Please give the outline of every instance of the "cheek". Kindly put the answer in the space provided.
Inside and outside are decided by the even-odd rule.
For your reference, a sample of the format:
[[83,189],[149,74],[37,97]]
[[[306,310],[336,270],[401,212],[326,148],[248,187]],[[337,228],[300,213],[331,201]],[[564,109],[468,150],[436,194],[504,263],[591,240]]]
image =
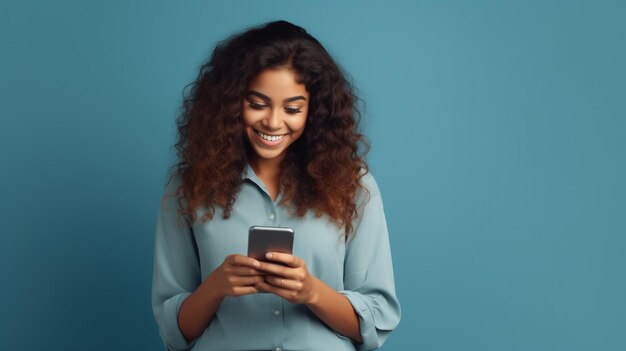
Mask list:
[[298,121],[294,127],[297,131],[300,135],[301,134],[304,132],[306,124],[307,118],[306,120],[306,116],[304,119]]
[[242,114],[242,119],[245,127],[249,127],[253,125],[257,119],[254,113],[248,110],[244,110]]
[[295,135],[300,135],[304,132],[308,116],[308,114],[307,114],[303,116],[299,115],[299,116],[293,118],[287,122],[288,126],[292,133],[297,134]]

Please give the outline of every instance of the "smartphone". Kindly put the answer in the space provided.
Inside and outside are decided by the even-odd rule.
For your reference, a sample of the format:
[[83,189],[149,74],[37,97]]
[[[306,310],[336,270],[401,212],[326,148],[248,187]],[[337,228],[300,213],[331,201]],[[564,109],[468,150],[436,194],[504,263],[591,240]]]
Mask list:
[[294,235],[294,229],[287,227],[255,226],[249,227],[248,256],[261,261],[268,261],[265,257],[267,252],[278,252],[292,254]]

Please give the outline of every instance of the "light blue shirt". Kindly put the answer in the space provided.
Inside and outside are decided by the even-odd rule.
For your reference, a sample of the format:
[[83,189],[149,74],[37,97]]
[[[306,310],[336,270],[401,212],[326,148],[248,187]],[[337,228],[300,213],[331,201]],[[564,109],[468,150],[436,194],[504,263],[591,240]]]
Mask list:
[[[373,350],[381,345],[400,321],[400,305],[396,296],[388,233],[380,192],[373,176],[368,173],[360,180],[370,193],[369,197],[363,192],[358,194],[359,218],[353,223],[356,235],[345,242],[338,226],[330,222],[327,216],[317,217],[310,211],[302,218],[290,214],[288,209],[278,205],[281,195],[274,202],[262,182],[248,164],[243,173],[244,183],[236,198],[230,219],[222,219],[222,209],[217,206],[213,220],[201,223],[202,209],[196,209],[197,220],[192,224],[189,217],[177,224],[177,198],[169,196],[162,198],[156,229],[152,294],[152,308],[165,347],[169,350],[334,350]],[[212,320],[201,336],[189,342],[184,338],[177,324],[177,314],[182,303],[229,254],[247,254],[248,228],[253,225],[292,227],[295,231],[293,254],[303,259],[309,272],[348,298],[358,315],[363,344],[356,344],[328,327],[303,304],[292,304],[273,294],[263,293],[224,298]],[[174,178],[165,188],[164,195],[173,195],[180,184],[180,178]]]

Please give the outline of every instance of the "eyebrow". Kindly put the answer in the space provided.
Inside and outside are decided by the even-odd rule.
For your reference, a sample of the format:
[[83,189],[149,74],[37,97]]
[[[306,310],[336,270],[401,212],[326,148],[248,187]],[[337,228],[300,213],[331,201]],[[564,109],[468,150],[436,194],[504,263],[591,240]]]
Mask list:
[[[254,90],[247,92],[247,96],[253,95],[258,97],[266,101],[267,102],[271,102],[271,98],[257,91]],[[290,102],[298,100],[303,100],[307,101],[305,97],[300,95],[301,96],[296,96],[288,98],[283,100],[283,104],[284,103]]]

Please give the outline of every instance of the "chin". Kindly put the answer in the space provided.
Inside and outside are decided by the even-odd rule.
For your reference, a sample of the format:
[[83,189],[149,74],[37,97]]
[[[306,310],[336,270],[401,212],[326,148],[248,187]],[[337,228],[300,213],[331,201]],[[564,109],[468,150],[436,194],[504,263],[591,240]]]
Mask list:
[[262,159],[270,160],[278,158],[282,156],[285,150],[283,149],[270,150],[259,148],[255,146],[253,146],[253,150],[256,155],[257,156]]

